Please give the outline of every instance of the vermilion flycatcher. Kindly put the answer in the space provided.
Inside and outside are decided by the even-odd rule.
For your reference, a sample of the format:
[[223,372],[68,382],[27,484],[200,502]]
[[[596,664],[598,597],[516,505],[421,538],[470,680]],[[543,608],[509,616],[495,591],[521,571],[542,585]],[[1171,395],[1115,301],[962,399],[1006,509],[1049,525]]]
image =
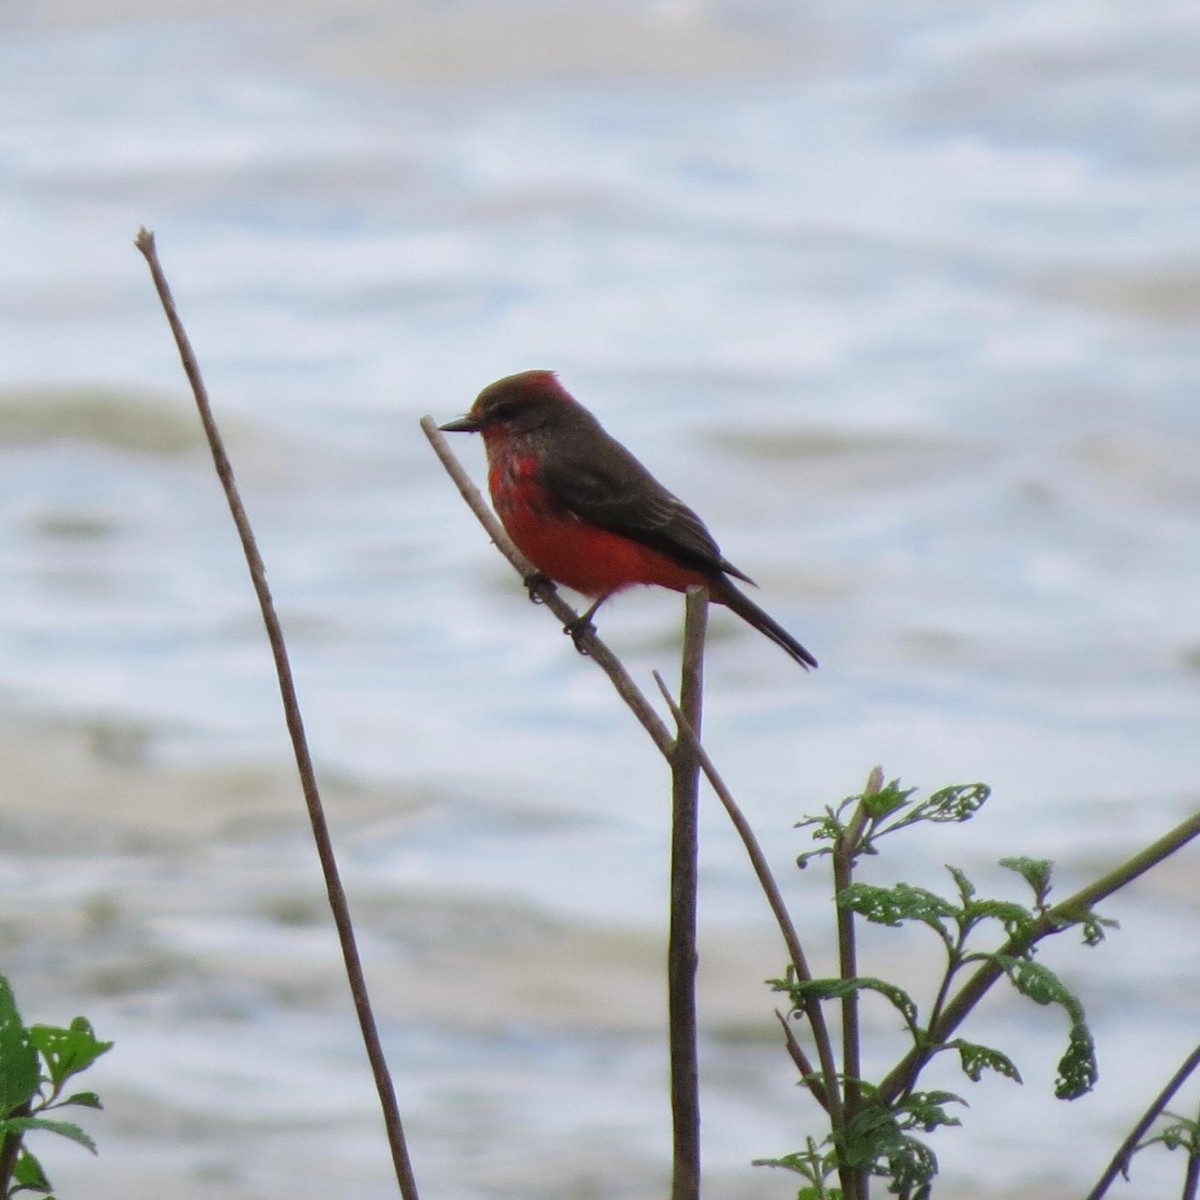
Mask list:
[[608,596],[633,585],[657,585],[684,592],[692,585],[706,586],[713,601],[727,606],[806,667],[817,667],[817,660],[791,635],[733,584],[731,576],[754,583],[723,557],[715,540],[698,516],[658,482],[632,454],[605,432],[595,417],[567,393],[550,370],[532,370],[501,379],[482,390],[465,418],[441,426],[442,430],[482,433],[489,466],[489,489],[498,516],[517,546],[542,575],[596,600],[578,624],[585,625]]

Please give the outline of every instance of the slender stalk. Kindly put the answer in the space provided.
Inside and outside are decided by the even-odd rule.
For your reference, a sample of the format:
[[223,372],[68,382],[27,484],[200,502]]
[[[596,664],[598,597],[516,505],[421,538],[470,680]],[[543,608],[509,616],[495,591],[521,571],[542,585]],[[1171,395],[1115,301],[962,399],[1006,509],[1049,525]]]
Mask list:
[[[815,1075],[815,1069],[797,1040],[789,1022],[782,1012],[776,1009],[775,1014],[781,1026],[784,1036],[784,1043],[787,1050],[802,1078]],[[823,1087],[818,1084],[812,1089],[815,1097],[826,1111],[828,1111],[828,1101],[825,1096]]]
[[146,259],[187,375],[214,461],[244,553],[274,659],[285,716],[307,809],[360,1029],[378,1093],[399,1189],[403,1200],[417,1200],[418,1195],[395,1094],[373,1014],[345,892],[342,885],[312,763],[283,634],[266,579],[265,568],[235,482],[231,465],[212,412],[199,366],[178,312],[158,257],[153,234],[142,227],[134,243]]
[[[669,1033],[674,1153],[672,1200],[698,1200],[700,1193],[700,1119],[695,981],[697,964],[698,808],[700,769],[692,740],[679,737],[670,760],[672,779],[672,822],[669,953],[668,958]],[[681,677],[681,706],[693,728],[699,728],[702,720],[704,639],[707,625],[708,595],[704,588],[688,589]]]
[[[834,847],[832,858],[839,953],[839,967],[842,980],[854,979],[858,976],[855,924],[855,914],[837,900],[852,883],[853,865],[868,818],[866,806],[861,800],[853,817]],[[848,1124],[854,1121],[862,1108],[859,997],[857,991],[851,990],[841,1000],[845,1119]],[[869,1173],[863,1168],[850,1173],[848,1200],[869,1200]],[[874,771],[863,795],[873,794],[878,788]]]
[[[1085,1200],[1100,1200],[1119,1174],[1128,1178],[1129,1163],[1141,1140],[1164,1110],[1178,1090],[1200,1064],[1200,1044],[1187,1057],[1179,1068],[1151,1103],[1117,1150],[1094,1187],[1088,1194]],[[1192,1157],[1189,1161],[1189,1177],[1197,1160]]]
[[[1200,813],[1196,813],[1119,866],[1044,913],[1032,934],[1023,939],[1012,939],[997,951],[1002,956],[1019,955],[1045,937],[1059,932],[1080,920],[1080,915],[1165,859],[1200,834]],[[938,1021],[930,1029],[927,1043],[910,1051],[883,1080],[879,1088],[880,1101],[887,1104],[904,1092],[940,1045],[946,1041],[1003,972],[995,962],[987,961],[976,970],[947,1005]]]
[[[697,739],[683,711],[674,700],[660,675],[656,671],[654,678],[679,727],[681,735],[693,741],[701,768],[728,815],[744,845],[753,869],[781,932],[792,966],[798,979],[808,981],[813,977],[793,922],[756,836],[703,746]],[[821,1069],[820,1078],[805,1080],[810,1091],[829,1113],[831,1127],[839,1133],[844,1123],[843,1108],[837,1084],[838,1076],[832,1041],[818,999],[806,1001],[805,1014],[814,1038]]]
[[1198,1187],[1200,1187],[1200,1157],[1194,1149],[1190,1149],[1188,1154],[1183,1190],[1181,1194],[1181,1200],[1196,1200]]
[[[8,1197],[11,1178],[19,1156],[23,1141],[23,1134],[19,1132],[9,1132],[0,1142],[0,1197]],[[4,1115],[10,1118],[28,1117],[31,1113],[31,1103],[27,1101]]]

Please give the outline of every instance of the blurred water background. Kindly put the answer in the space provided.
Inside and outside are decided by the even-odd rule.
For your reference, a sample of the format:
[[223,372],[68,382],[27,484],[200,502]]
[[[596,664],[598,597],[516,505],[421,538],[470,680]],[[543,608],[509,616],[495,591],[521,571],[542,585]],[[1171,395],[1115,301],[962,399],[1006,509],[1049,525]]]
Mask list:
[[[424,412],[449,420],[498,375],[548,366],[709,523],[731,559],[763,584],[762,601],[822,659],[811,676],[732,618],[715,613],[708,662],[707,743],[777,862],[818,966],[830,967],[824,877],[788,865],[804,844],[791,822],[859,789],[872,763],[925,788],[983,778],[996,795],[977,821],[901,845],[866,875],[943,887],[945,861],[1014,898],[999,855],[1054,857],[1062,896],[1194,808],[1200,701],[1200,10],[1186,1],[1031,0],[487,2],[24,0],[0,14],[0,762],[0,952],[29,1020],[87,1015],[119,1046],[97,1069],[99,1157],[41,1144],[63,1197],[391,1196],[386,1152],[336,958],[257,612],[160,310],[132,236],[153,228],[226,433],[279,603],[423,1187],[442,1199],[661,1197],[668,1154],[661,970],[666,858],[665,771],[606,683],[532,605],[467,513],[416,427]],[[1196,1037],[1199,969],[1194,858],[1188,855],[1104,908],[1123,925],[1099,951],[1049,946],[1043,954],[1083,993],[1100,1042],[1102,1082],[1071,1106],[1050,1096],[1062,1016],[997,998],[972,1029],[1009,1049],[1027,1078],[970,1086],[964,1129],[938,1135],[947,1196],[1077,1196]],[[789,1197],[797,1185],[748,1161],[797,1149],[814,1122],[778,1042],[766,979],[783,959],[737,843],[712,804],[703,829],[705,1151],[713,1197]],[[645,592],[608,606],[600,630],[641,681],[674,669],[679,599]],[[867,971],[929,976],[920,940],[868,939]],[[1183,1166],[1144,1155],[1121,1196],[1171,1195]],[[481,447],[460,438],[461,453],[480,479]],[[872,1010],[877,1036],[892,1038],[892,1015]]]

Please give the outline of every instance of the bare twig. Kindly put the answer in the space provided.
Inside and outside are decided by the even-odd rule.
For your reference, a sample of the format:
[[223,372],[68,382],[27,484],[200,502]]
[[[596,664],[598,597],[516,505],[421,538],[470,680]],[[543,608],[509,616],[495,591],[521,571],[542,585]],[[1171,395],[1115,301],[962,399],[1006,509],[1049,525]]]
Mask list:
[[[786,1048],[802,1078],[813,1077],[815,1070],[797,1039],[791,1027],[783,1013],[776,1009],[775,1014],[783,1030]],[[815,1087],[811,1087],[812,1093],[828,1112],[828,1102],[825,1096],[823,1087],[818,1083]]]
[[402,1200],[417,1200],[417,1191],[392,1082],[374,1019],[348,907],[323,810],[282,631],[268,587],[264,566],[234,479],[232,468],[221,439],[197,362],[160,263],[153,234],[142,227],[134,243],[146,259],[181,358],[244,553],[274,659],[284,711],[351,992],[377,1090]]
[[[779,927],[796,977],[802,981],[810,981],[813,977],[797,933],[765,855],[753,830],[702,745],[697,739],[684,713],[674,700],[660,675],[656,671],[654,678],[680,729],[680,735],[692,740],[702,770],[726,811],[744,845],[753,869]],[[818,1000],[810,997],[805,1006],[805,1012],[816,1046],[821,1068],[821,1077],[811,1076],[804,1081],[812,1094],[830,1114],[831,1127],[839,1133],[843,1125],[843,1110],[837,1084],[838,1077],[831,1038]]]
[[[1200,1044],[1189,1055],[1147,1109],[1121,1144],[1095,1186],[1088,1194],[1085,1200],[1100,1200],[1119,1174],[1127,1178],[1131,1158],[1142,1138],[1165,1109],[1177,1091],[1200,1064]],[[1188,1165],[1191,1172],[1191,1163],[1196,1159],[1191,1159]]]
[[[671,896],[668,959],[669,1029],[674,1155],[672,1200],[698,1200],[700,1193],[700,1122],[695,981],[697,963],[696,924],[698,865],[698,801],[700,770],[692,739],[678,737],[671,757],[672,789]],[[704,641],[707,623],[708,595],[704,588],[690,588],[687,594],[681,678],[681,702],[692,728],[700,728],[702,714]]]
[[[421,427],[446,470],[455,483],[464,499],[499,550],[526,582],[531,594],[546,605],[566,627],[580,615],[561,598],[553,584],[538,575],[535,569],[514,545],[453,453],[431,416],[421,418]],[[579,643],[587,653],[608,675],[618,693],[645,729],[660,751],[670,761],[675,743],[667,727],[634,683],[618,659],[590,628],[580,634]]]

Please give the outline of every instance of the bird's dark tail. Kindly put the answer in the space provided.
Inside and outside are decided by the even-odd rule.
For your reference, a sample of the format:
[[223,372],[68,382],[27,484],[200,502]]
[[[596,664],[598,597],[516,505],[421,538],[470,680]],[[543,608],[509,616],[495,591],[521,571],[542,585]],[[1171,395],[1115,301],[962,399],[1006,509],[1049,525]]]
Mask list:
[[713,601],[725,605],[785,651],[806,669],[818,667],[818,663],[814,656],[768,614],[724,577],[709,585]]

